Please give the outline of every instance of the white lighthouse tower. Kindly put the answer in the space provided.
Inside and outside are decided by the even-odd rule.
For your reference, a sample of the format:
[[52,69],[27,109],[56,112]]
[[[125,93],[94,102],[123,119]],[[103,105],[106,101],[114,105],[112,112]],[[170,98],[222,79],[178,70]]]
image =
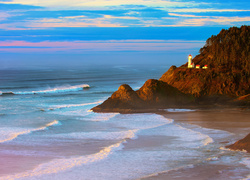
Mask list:
[[192,61],[192,56],[190,54],[188,57],[188,68],[194,68],[195,66],[195,65]]

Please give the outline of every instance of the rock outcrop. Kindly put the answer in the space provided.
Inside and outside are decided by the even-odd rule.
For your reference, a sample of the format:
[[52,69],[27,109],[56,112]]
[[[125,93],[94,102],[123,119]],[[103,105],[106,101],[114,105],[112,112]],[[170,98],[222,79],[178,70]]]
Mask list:
[[246,137],[238,141],[231,145],[225,147],[233,150],[239,150],[243,151],[244,150],[248,152],[249,154],[250,152],[250,132]]
[[139,112],[140,110],[155,109],[169,107],[177,107],[188,105],[194,102],[193,96],[184,94],[177,89],[171,86],[164,82],[158,80],[152,79],[148,79],[145,83],[139,90],[135,91],[128,85],[126,84],[121,85],[116,92],[113,93],[112,96],[101,104],[91,109],[95,112],[124,112],[122,113],[131,112]]
[[194,100],[193,96],[185,94],[181,92],[176,88],[170,85],[165,82],[153,79],[150,79],[145,82],[145,84],[137,91],[136,92],[141,99],[148,105],[158,107],[173,106],[177,105],[179,106],[187,104],[188,104],[195,101]]
[[119,112],[125,110],[129,111],[132,110],[140,108],[142,108],[143,104],[143,101],[139,98],[137,94],[129,85],[125,84],[124,84],[120,86],[117,91],[113,93],[111,97],[106,100],[101,104],[91,109],[95,112]]

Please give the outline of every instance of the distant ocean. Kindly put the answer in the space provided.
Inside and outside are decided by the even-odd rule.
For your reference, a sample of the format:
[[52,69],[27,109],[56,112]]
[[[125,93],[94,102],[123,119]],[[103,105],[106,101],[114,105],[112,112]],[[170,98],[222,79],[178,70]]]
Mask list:
[[[0,70],[0,180],[11,179],[58,179],[62,180],[77,179],[99,180],[136,179],[151,176],[158,173],[185,167],[191,167],[195,164],[205,161],[214,161],[222,152],[217,144],[213,143],[215,139],[223,139],[232,135],[228,131],[209,129],[181,123],[175,123],[174,119],[170,119],[161,115],[153,114],[92,113],[91,108],[101,103],[111,95],[122,84],[127,83],[135,90],[142,86],[145,81],[150,78],[159,78],[169,67],[149,66],[141,67],[135,66],[91,67],[64,70],[54,69],[24,70]],[[241,153],[232,156],[225,156],[224,163],[243,161]],[[179,110],[169,109],[168,111],[174,113],[192,111],[187,109]]]

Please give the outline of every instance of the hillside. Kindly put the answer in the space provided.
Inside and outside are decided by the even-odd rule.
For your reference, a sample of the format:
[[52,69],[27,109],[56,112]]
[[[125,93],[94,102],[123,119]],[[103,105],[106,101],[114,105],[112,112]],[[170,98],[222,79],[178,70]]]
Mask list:
[[188,93],[198,97],[202,96],[221,95],[226,95],[234,97],[246,95],[250,93],[250,52],[250,26],[243,26],[240,28],[233,27],[228,30],[223,30],[216,36],[211,36],[206,42],[205,46],[200,49],[200,54],[193,59],[193,62],[202,66],[207,65],[208,69],[187,69],[187,63],[178,68],[172,67],[159,79],[177,88],[184,93]]
[[177,108],[184,107],[197,107],[206,106],[214,107],[214,105],[225,106],[239,106],[250,107],[250,47],[250,26],[242,26],[241,28],[233,27],[227,30],[223,30],[216,36],[211,36],[206,42],[205,46],[200,49],[200,54],[193,59],[194,64],[203,66],[207,65],[207,69],[188,68],[187,63],[179,67],[173,66],[158,80],[151,79],[146,81],[144,85],[139,90],[135,91],[128,85],[123,85],[109,98],[102,104],[95,107],[92,110],[96,112],[129,112],[173,107]]

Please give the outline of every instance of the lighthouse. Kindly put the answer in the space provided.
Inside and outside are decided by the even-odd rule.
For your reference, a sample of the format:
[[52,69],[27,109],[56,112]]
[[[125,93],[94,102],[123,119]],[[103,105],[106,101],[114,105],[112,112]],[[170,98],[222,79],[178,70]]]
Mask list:
[[188,68],[194,68],[195,66],[196,65],[192,62],[192,58],[191,53],[188,57]]

